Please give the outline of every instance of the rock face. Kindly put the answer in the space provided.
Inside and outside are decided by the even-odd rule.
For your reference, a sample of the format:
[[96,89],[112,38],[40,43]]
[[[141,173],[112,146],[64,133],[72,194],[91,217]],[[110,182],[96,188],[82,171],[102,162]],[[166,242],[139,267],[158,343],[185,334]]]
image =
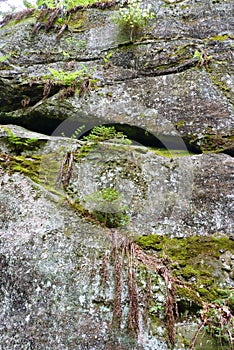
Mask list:
[[[200,150],[233,152],[233,26],[232,3],[228,0],[213,3],[200,1],[193,2],[189,1],[169,2],[160,0],[153,4],[153,9],[157,14],[145,31],[130,40],[128,31],[121,31],[119,27],[111,21],[111,17],[118,9],[107,5],[103,11],[96,5],[89,9],[80,9],[68,14],[68,26],[61,37],[58,33],[62,26],[56,19],[49,27],[48,20],[49,15],[47,10],[40,16],[31,10],[17,20],[12,20],[0,30],[2,58],[0,76],[1,101],[0,116],[3,123],[17,123],[37,131],[52,132],[61,121],[70,118],[87,127],[94,119],[97,124],[110,123],[126,123],[141,127],[155,134],[171,135],[177,132],[185,141]],[[81,64],[85,65],[89,74],[97,80],[95,89],[89,89],[73,96],[71,92],[57,94],[65,83],[57,81],[48,86],[49,68],[68,73],[74,72],[81,68]],[[197,49],[200,54],[200,59],[193,56]]]
[[[217,2],[191,1],[163,1],[152,2],[156,17],[145,29],[131,37],[130,33],[112,22],[111,17],[119,8],[115,3],[78,8],[67,13],[48,10],[28,10],[2,23],[0,30],[1,45],[0,68],[0,123],[17,125],[0,125],[0,342],[2,349],[73,349],[84,350],[149,349],[160,350],[189,348],[210,349],[228,349],[232,346],[231,331],[234,327],[233,278],[234,259],[233,230],[233,126],[233,33],[232,2],[227,0]],[[91,141],[86,142],[74,139],[74,135],[86,133],[96,125],[113,124],[140,145],[127,145],[116,138],[103,143]],[[201,154],[189,154],[187,148]],[[204,333],[196,332],[199,326]]]
[[[224,308],[217,311],[227,312],[233,308],[232,290],[233,286],[233,238],[231,234],[231,210],[232,188],[230,179],[233,162],[231,157],[223,154],[165,158],[143,147],[117,144],[94,144],[91,148],[86,144],[76,140],[33,133],[16,126],[1,126],[0,230],[1,294],[1,345],[6,349],[65,349],[169,349],[171,341],[177,350],[190,342],[198,326],[198,311],[209,302],[218,299],[224,303]],[[95,194],[101,188],[108,188],[112,186],[121,193],[120,201],[107,201],[106,208]],[[204,349],[217,347],[216,340],[203,335],[199,342]],[[74,157],[71,175],[67,176],[71,153]],[[175,319],[169,311],[174,309],[176,302],[179,314]],[[230,348],[224,332],[222,344]],[[215,315],[209,326],[216,327],[217,320]],[[232,327],[232,318],[226,319],[224,313],[224,320],[228,321],[228,327]]]

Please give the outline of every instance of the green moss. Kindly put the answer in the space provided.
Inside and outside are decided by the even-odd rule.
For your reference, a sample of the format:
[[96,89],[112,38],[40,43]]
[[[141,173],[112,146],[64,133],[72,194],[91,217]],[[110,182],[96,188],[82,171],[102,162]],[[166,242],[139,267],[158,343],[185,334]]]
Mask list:
[[27,14],[19,20],[17,20],[13,19],[9,21],[5,26],[4,24],[4,29],[9,28],[15,29],[15,31],[19,30],[18,26],[27,25],[32,25],[36,23],[36,21],[34,17],[34,11],[32,12]]
[[177,126],[176,124],[177,129],[178,129],[184,126],[185,122],[184,120],[180,120],[177,122]]
[[208,38],[213,41],[221,41],[221,42],[229,39],[229,35],[225,34],[223,35],[219,35]]
[[87,19],[86,12],[87,11],[78,11],[80,12],[73,13],[70,17],[68,21],[68,25],[70,29],[71,28],[75,31],[80,30],[78,31],[84,30],[87,28],[83,27]]
[[190,156],[193,154],[191,151],[185,150],[170,150],[163,148],[157,148],[149,147],[149,149],[158,155],[163,157],[170,158],[177,158],[181,157]]
[[0,163],[3,167],[8,169],[10,173],[13,173],[18,172],[27,176],[33,180],[34,182],[39,183],[39,170],[41,161],[41,157],[39,156],[23,157],[25,156],[9,156],[9,157],[6,161],[3,157],[1,158],[0,156]]
[[203,302],[202,298],[199,295],[194,289],[190,288],[186,288],[181,286],[177,286],[176,288],[176,292],[178,297],[194,301],[197,305],[202,306]]
[[154,235],[149,235],[147,236],[142,236],[138,238],[137,242],[141,247],[146,248],[151,248],[155,250],[161,250],[163,246],[163,240],[162,236]]
[[[234,242],[227,237],[196,236],[185,238],[171,238],[166,236],[152,235],[148,236],[142,236],[137,238],[137,243],[144,249],[157,251],[156,252],[159,258],[169,258],[171,269],[174,276],[181,278],[185,281],[193,284],[194,293],[198,292],[205,301],[213,301],[221,297],[227,298],[228,295],[225,289],[220,291],[220,278],[218,274],[222,274],[221,255],[226,251],[234,251]],[[216,272],[220,270],[220,273]]]
[[199,271],[195,269],[190,265],[187,264],[180,272],[181,275],[186,279],[188,279],[192,277],[197,276],[199,275]]

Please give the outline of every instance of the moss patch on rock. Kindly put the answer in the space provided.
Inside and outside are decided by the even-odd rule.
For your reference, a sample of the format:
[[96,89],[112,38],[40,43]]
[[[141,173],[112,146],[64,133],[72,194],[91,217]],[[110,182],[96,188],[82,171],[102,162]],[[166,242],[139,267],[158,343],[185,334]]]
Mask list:
[[5,155],[0,155],[0,165],[2,165],[2,167],[7,169],[10,173],[13,173],[18,172],[27,176],[33,180],[34,182],[39,183],[39,171],[41,160],[41,156],[35,155],[29,156],[31,157],[19,156],[8,156],[4,154]]
[[143,249],[155,251],[158,257],[168,260],[170,267],[174,276],[180,278],[191,286],[191,294],[188,295],[188,289],[178,288],[178,295],[183,296],[183,291],[187,292],[185,297],[201,305],[202,301],[212,302],[218,299],[228,299],[232,304],[231,289],[227,288],[225,281],[228,277],[232,279],[231,275],[225,272],[224,259],[224,255],[229,251],[232,255],[234,251],[234,242],[227,237],[223,236],[212,237],[196,236],[185,238],[171,238],[166,236],[150,235],[148,236],[142,236],[137,238],[137,242]]

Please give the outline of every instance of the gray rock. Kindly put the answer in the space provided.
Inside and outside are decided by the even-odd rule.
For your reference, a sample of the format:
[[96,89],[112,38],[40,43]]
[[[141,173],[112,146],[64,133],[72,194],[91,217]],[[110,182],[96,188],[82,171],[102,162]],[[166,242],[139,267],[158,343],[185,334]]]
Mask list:
[[[22,19],[8,24],[0,29],[2,55],[7,58],[1,62],[0,79],[1,102],[0,119],[5,123],[17,123],[37,131],[53,131],[64,119],[71,118],[80,121],[94,119],[99,123],[109,122],[126,123],[139,126],[157,134],[171,135],[177,129],[182,138],[200,150],[233,152],[233,24],[230,0],[214,3],[193,2],[165,3],[161,0],[152,6],[157,13],[156,17],[144,31],[134,38],[133,42],[129,40],[129,33],[121,31],[117,25],[112,23],[111,17],[117,9],[109,8],[104,11],[96,8],[79,11],[71,16],[68,25],[69,30],[64,32],[60,40],[55,40],[59,30],[54,26],[46,33],[43,28],[33,34],[32,29],[36,20],[29,15]],[[58,84],[53,85],[47,98],[43,98],[43,82],[40,78],[49,74],[48,68],[70,72],[77,70],[84,63],[91,73],[94,69],[93,77],[98,79],[97,88],[88,95],[78,98],[78,94],[58,103],[58,93],[61,88]],[[200,68],[194,55],[195,49],[213,57],[206,68],[206,62]],[[109,52],[113,53],[108,63],[104,63],[104,58]]]

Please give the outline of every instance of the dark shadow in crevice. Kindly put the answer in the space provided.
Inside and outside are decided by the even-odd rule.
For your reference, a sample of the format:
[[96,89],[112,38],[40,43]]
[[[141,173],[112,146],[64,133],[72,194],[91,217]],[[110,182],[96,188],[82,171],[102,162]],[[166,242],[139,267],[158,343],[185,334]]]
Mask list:
[[141,127],[124,123],[102,123],[98,124],[96,117],[89,120],[84,116],[80,116],[78,120],[67,118],[67,115],[62,110],[58,110],[56,115],[50,115],[49,117],[35,110],[36,111],[31,111],[30,116],[15,118],[11,117],[1,118],[1,124],[15,124],[26,128],[32,131],[54,136],[59,136],[64,135],[67,137],[71,137],[83,124],[85,127],[76,138],[81,140],[83,136],[87,136],[95,126],[114,126],[117,132],[121,132],[127,136],[132,141],[133,145],[137,145],[141,146],[171,150],[182,150],[189,151],[193,153],[202,154],[198,147],[190,144],[188,140],[186,140],[179,136],[174,136],[162,134],[155,134]]
[[222,153],[226,154],[232,157],[234,157],[234,148],[230,148],[230,149],[225,150],[220,153]]
[[11,124],[20,126],[32,131],[40,133],[47,135],[52,135],[54,132],[58,127],[58,126],[67,118],[62,115],[60,117],[60,115],[48,118],[48,116],[46,116],[37,111],[32,111],[28,117],[27,115],[24,117],[20,116],[19,118],[6,116],[7,117],[1,116],[0,121],[1,124],[4,125]]

